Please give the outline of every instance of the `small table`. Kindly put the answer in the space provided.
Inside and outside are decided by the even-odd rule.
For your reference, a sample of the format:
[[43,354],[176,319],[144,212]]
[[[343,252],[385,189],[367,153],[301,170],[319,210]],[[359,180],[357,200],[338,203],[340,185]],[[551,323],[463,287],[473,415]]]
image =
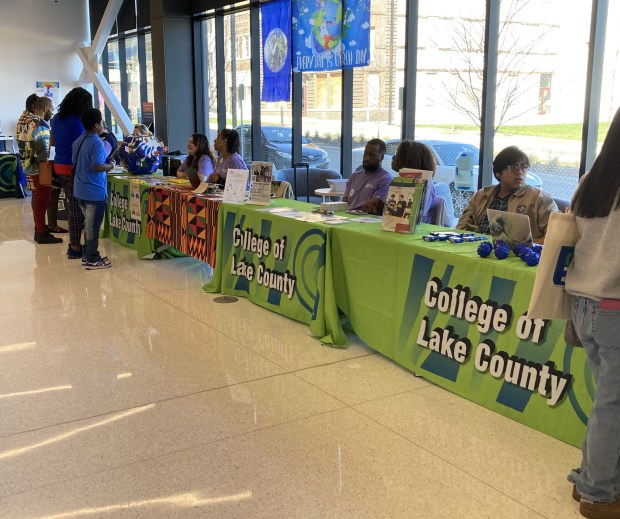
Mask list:
[[[18,153],[18,150],[17,150],[15,137],[11,135],[4,135],[0,134],[0,142],[2,142],[2,147],[4,148],[0,151],[5,151],[11,153]],[[8,148],[9,144],[8,144],[10,141],[10,145],[11,149],[9,150]]]
[[323,197],[323,202],[327,202],[332,197],[337,197],[339,198],[344,196],[345,192],[335,191],[328,187],[326,188],[319,188],[314,191],[315,195]]

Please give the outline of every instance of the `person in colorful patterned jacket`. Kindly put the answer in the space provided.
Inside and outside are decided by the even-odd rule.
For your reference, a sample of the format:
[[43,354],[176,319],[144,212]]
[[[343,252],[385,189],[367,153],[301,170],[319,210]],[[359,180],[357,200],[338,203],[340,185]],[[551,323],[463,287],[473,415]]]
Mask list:
[[[36,101],[39,97],[35,94],[32,94],[26,98],[25,109],[22,113],[17,123],[16,132],[19,155],[22,168],[25,169],[26,164],[30,159],[26,150],[32,145],[27,142],[31,123],[37,121],[38,117],[34,114]],[[47,210],[47,227],[50,232],[57,233],[65,233],[69,231],[59,226],[57,221],[58,209],[58,203],[61,187],[57,178],[53,178],[52,190]],[[32,192],[31,205],[34,213],[34,205],[35,197],[34,195],[35,187],[32,181],[32,177],[27,176],[27,188]]]
[[39,164],[49,161],[50,135],[49,121],[54,113],[53,103],[49,97],[39,97],[36,101],[34,111],[34,117],[29,120],[29,128],[26,135],[24,151],[24,170],[35,188],[33,192],[33,212],[35,227],[35,241],[40,244],[62,243],[62,239],[53,236],[46,225],[45,218],[51,195],[52,185],[42,185],[39,181]]

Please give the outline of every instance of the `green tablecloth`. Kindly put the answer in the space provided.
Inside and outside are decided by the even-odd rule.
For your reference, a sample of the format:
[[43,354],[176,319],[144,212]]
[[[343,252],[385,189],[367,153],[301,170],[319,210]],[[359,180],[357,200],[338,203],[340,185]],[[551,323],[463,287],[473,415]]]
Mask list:
[[[524,317],[528,306],[536,271],[514,256],[509,259],[481,258],[475,252],[479,243],[423,242],[420,235],[432,230],[432,226],[421,226],[417,235],[404,235],[381,231],[378,224],[352,224],[332,228],[331,245],[335,297],[339,308],[349,317],[351,325],[360,338],[374,349],[437,384],[495,411],[576,446],[581,444],[593,396],[593,381],[586,364],[583,349],[566,346],[563,339],[563,322],[534,322]],[[470,323],[458,310],[469,301],[471,312],[480,315]],[[485,329],[491,311],[498,321]]]
[[[298,221],[262,211],[263,207],[225,203],[219,208],[216,258],[213,280],[204,287],[206,291],[246,297],[257,304],[291,318],[308,324],[312,335],[336,346],[346,346],[346,339],[341,327],[334,298],[330,258],[330,235],[333,230],[329,225]],[[310,211],[314,206],[297,201],[278,199],[272,205]],[[259,253],[259,240],[265,248],[268,239],[270,244]]]

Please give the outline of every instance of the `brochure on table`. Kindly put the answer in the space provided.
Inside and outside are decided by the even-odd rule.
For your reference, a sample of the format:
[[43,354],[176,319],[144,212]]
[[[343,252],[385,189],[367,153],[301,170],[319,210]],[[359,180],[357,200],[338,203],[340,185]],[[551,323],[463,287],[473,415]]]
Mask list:
[[249,182],[249,171],[240,169],[228,169],[223,198],[224,202],[240,203],[243,204],[248,200],[249,194],[249,190],[248,186]]
[[389,188],[384,207],[382,222],[382,230],[403,233],[413,233],[421,218],[422,212],[421,208],[424,204],[427,183],[432,179],[432,172],[423,170],[404,168],[399,171],[399,176],[394,178]]
[[265,205],[269,205],[271,196],[271,188],[273,164],[269,162],[252,162],[251,182],[249,204]]

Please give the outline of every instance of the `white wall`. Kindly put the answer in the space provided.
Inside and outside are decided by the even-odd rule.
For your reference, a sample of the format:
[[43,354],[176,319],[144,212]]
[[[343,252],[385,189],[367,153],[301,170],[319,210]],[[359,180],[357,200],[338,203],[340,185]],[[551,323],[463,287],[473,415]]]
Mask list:
[[60,81],[62,97],[75,86],[83,86],[91,91],[91,85],[79,85],[78,82],[82,68],[81,62],[73,50],[75,41],[86,41],[90,39],[87,0],[0,0],[0,48],[2,52],[2,59],[0,67],[0,118],[3,134],[13,134],[18,119],[23,110],[26,97],[35,92],[35,81]]

